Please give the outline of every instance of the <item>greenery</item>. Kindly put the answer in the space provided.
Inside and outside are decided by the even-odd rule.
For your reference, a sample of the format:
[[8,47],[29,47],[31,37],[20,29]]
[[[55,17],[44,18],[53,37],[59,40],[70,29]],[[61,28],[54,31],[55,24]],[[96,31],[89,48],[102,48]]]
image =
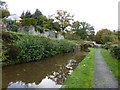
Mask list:
[[120,61],[120,46],[113,46],[115,47],[111,48],[110,52],[113,57],[114,57]]
[[40,25],[42,20],[41,19],[40,17],[44,15],[42,13],[39,9],[35,9],[37,10],[33,13],[32,18],[36,19],[37,21],[37,25]]
[[2,13],[2,18],[10,16],[10,12],[8,10],[4,9],[0,9],[0,13]]
[[[64,37],[66,32],[66,37],[65,38],[70,40],[74,39],[72,40],[78,40],[82,39],[89,40],[93,40],[94,38],[94,30],[93,26],[92,26],[89,24],[85,22],[82,22],[74,21],[73,17],[75,17],[68,12],[63,10],[57,10],[55,14],[51,15],[48,16],[48,17],[42,14],[42,12],[38,9],[36,9],[34,13],[32,13],[29,11],[24,12],[24,10],[21,15],[22,21],[21,19],[19,23],[15,23],[17,22],[13,20],[9,20],[5,21],[4,19],[4,24],[8,25],[7,26],[7,29],[10,31],[16,31],[14,32],[18,31],[19,26],[20,27],[26,29],[25,31],[29,32],[27,31],[30,29],[27,29],[31,26],[34,26],[36,31],[41,32],[39,33],[43,33],[45,31],[55,31],[57,33],[64,33]],[[5,13],[5,16],[3,12],[4,17],[7,16],[11,15],[9,13],[9,15]],[[70,31],[72,32],[72,34],[67,34]],[[8,9],[2,9],[1,10],[5,11]],[[71,29],[72,30],[69,30],[67,29]],[[1,3],[2,5],[2,2]],[[4,2],[3,3],[4,5]],[[17,26],[14,26],[15,25]]]
[[[112,31],[111,31],[107,29],[103,29],[99,31],[98,31],[95,37],[95,40],[97,43],[104,44],[107,42],[108,42],[112,41]],[[107,41],[107,40],[108,40],[109,41]]]
[[58,53],[65,52],[69,52],[73,50],[74,50],[75,46],[75,44],[70,43],[66,40],[53,40],[48,38],[35,36],[29,35],[27,36],[22,37],[17,41],[16,41],[15,45],[19,48],[19,52],[20,52],[18,56],[18,59],[22,60],[24,63],[24,61],[27,62],[33,60],[35,60],[50,56],[54,55]]
[[12,31],[17,32],[18,28],[18,26],[16,25],[9,25],[9,30]]
[[94,82],[94,78],[93,80],[94,76],[94,73],[93,75],[94,71],[94,61],[95,51],[98,50],[94,48],[90,48],[90,52],[88,54],[84,59],[83,61],[82,59],[82,61],[74,71],[71,75],[71,76],[68,77],[64,84],[66,86],[63,88],[93,88]]
[[73,21],[72,29],[75,33],[76,35],[80,36],[81,39],[87,39],[87,35],[89,39],[92,40],[94,39],[92,38],[95,32],[94,31],[93,25],[92,27],[89,23],[76,21],[74,23]]
[[47,57],[52,56],[58,53],[66,53],[74,50],[76,46],[76,44],[70,41],[66,40],[60,40],[51,38],[41,37],[36,35],[24,34],[15,32],[3,31],[2,35],[3,41],[3,47],[7,47],[2,49],[6,51],[7,51],[5,55],[9,57],[7,57],[3,60],[8,64],[12,64],[16,63],[27,62],[40,59]]
[[32,18],[32,15],[30,11],[26,11],[26,13],[23,12],[21,15],[22,20],[23,19],[28,18]]
[[30,25],[35,26],[36,24],[36,19],[30,18],[24,18],[26,19],[22,19],[21,22],[22,26],[32,26]]
[[66,11],[61,10],[57,10],[56,15],[54,15],[55,20],[60,24],[60,31],[63,31],[67,28],[65,27],[71,26],[71,22],[73,21],[73,15],[69,15],[71,14]]
[[112,46],[111,47],[112,43],[111,42],[107,42],[101,46],[103,47],[101,48],[110,49]]
[[116,59],[110,55],[110,51],[108,50],[102,49],[102,52],[101,50],[102,55],[104,58],[106,62],[109,66],[111,70],[115,76],[118,81],[118,82],[120,86],[120,69],[119,65],[120,67],[120,62]]
[[103,35],[102,38],[103,43],[112,42],[113,40],[112,35],[108,36],[110,35]]

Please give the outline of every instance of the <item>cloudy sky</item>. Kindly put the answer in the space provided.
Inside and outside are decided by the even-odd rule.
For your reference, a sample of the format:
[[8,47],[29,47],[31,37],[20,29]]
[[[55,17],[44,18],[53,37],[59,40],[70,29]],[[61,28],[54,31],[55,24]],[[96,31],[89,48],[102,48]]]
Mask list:
[[37,7],[43,14],[47,16],[50,15],[54,14],[56,11],[57,10],[62,10],[60,9],[70,12],[70,13],[75,15],[74,16],[75,21],[80,21],[80,22],[84,21],[88,23],[89,23],[94,26],[96,32],[101,29],[106,28],[110,29],[111,30],[117,30],[118,28],[118,3],[120,0],[3,0],[1,1],[6,1],[7,5],[8,3],[8,8],[11,13],[12,14],[16,14],[20,16],[23,11],[30,10],[32,14],[34,12]]

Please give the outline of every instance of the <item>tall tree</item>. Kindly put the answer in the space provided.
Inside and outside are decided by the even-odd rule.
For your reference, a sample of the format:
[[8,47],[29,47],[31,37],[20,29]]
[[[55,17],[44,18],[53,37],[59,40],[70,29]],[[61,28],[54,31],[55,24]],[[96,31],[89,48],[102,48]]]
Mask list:
[[57,12],[55,16],[54,16],[56,21],[60,24],[60,31],[63,31],[67,28],[65,27],[71,26],[71,22],[73,21],[73,15],[69,15],[71,14],[66,11],[61,10],[57,10]]
[[89,28],[87,30],[88,38],[86,39],[94,41],[95,39],[94,40],[95,34],[94,27],[93,26],[89,26]]
[[36,9],[35,12],[32,17],[35,19],[37,19],[42,15],[43,15],[41,11],[38,9]]
[[76,34],[77,35],[81,37],[81,39],[86,39],[88,35],[90,38],[91,36],[91,40],[92,39],[91,35],[94,35],[94,30],[93,25],[92,27],[89,23],[76,21],[77,22],[73,22],[72,29]]
[[23,11],[20,17],[23,19],[25,18],[25,14],[24,11]]
[[37,20],[37,25],[40,25],[41,23],[40,15],[41,16],[43,16],[42,12],[38,9],[36,9],[36,10],[32,17],[33,18]]
[[0,11],[2,14],[2,18],[10,16],[10,12],[8,10],[4,9],[0,9]]
[[30,11],[26,11],[26,12],[25,14],[23,10],[23,14],[22,12],[21,17],[22,19],[27,18],[32,18],[32,15]]
[[113,40],[112,35],[103,35],[102,38],[102,40],[104,44],[108,42],[112,42]]
[[0,1],[0,18],[8,17],[10,14],[10,12],[8,11],[6,2],[5,2],[1,0]]
[[24,18],[26,19],[22,19],[21,22],[22,26],[32,26],[30,25],[35,26],[36,26],[36,19],[30,18]]
[[[102,44],[106,42],[103,41],[106,41],[109,37],[107,37],[112,35],[112,31],[111,31],[107,29],[101,29],[103,30],[99,30],[96,35],[95,37],[95,41],[98,43]],[[112,37],[110,37],[110,38],[111,38]],[[104,39],[106,40],[103,40]]]
[[53,30],[54,30],[58,32],[60,32],[60,24],[58,22],[54,22],[53,24],[53,28],[52,26]]

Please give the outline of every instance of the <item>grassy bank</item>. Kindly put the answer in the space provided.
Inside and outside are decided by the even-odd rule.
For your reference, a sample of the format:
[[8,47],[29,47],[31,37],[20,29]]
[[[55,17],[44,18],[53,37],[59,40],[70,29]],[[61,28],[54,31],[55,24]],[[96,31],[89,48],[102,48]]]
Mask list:
[[95,51],[98,49],[90,48],[90,52],[88,54],[84,59],[78,66],[71,75],[71,76],[66,79],[68,80],[66,80],[64,85],[66,86],[63,88],[93,88],[94,82],[94,78],[93,80],[94,76],[94,73],[93,75],[94,71],[94,61]]
[[120,71],[118,67],[119,67],[120,63],[118,60],[111,56],[110,51],[108,50],[102,49],[102,51],[101,52],[106,62],[109,66],[111,70],[115,76],[118,81],[118,82],[120,86]]
[[25,62],[27,62],[35,60],[41,60],[43,58],[49,57],[59,53],[65,53],[70,52],[74,50],[76,46],[76,44],[67,40],[62,40],[50,38],[48,38],[41,36],[34,35],[22,33],[13,32],[7,31],[3,31],[2,34],[2,64],[6,65],[18,63]]

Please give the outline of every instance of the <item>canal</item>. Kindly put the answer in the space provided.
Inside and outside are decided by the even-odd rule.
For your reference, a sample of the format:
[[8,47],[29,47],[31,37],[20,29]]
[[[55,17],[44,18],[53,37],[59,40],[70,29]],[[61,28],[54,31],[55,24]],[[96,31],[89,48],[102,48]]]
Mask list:
[[83,59],[86,56],[87,52],[81,51],[75,51],[75,52],[59,54],[51,57],[40,60],[27,63],[23,63],[15,65],[7,66],[2,68],[2,88],[58,88],[62,87],[63,84],[66,79],[73,71]]

